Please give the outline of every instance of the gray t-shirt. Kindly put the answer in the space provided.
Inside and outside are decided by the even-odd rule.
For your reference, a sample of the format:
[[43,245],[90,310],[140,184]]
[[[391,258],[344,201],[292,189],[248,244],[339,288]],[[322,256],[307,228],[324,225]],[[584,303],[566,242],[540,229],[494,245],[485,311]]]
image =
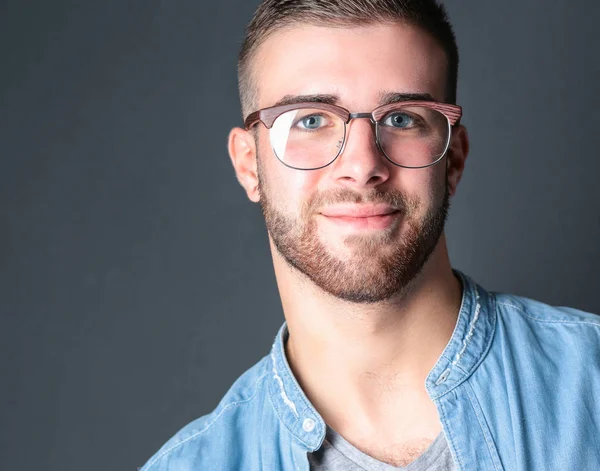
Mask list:
[[321,447],[314,452],[308,454],[311,471],[395,471],[399,470],[410,471],[454,471],[458,469],[453,460],[443,430],[437,437],[417,459],[405,467],[397,467],[381,462],[362,452],[347,441],[328,425],[325,439]]

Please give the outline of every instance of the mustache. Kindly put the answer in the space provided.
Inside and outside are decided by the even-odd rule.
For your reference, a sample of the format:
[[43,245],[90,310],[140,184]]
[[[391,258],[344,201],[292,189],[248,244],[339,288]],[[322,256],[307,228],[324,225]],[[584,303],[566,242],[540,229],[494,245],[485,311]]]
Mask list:
[[385,204],[403,213],[411,213],[418,205],[418,201],[397,190],[383,190],[378,188],[374,188],[362,193],[359,193],[346,188],[340,188],[338,189],[315,193],[304,205],[303,212],[307,214],[318,212],[324,207],[329,205],[346,203],[357,204],[363,204],[367,203],[376,204]]

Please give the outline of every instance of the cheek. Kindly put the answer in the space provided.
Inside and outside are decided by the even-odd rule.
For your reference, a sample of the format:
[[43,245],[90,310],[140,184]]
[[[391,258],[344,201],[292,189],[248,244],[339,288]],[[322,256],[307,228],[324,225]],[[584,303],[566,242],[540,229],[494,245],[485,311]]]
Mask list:
[[268,134],[264,140],[259,138],[260,145],[259,155],[261,171],[261,181],[267,192],[267,196],[272,206],[287,214],[294,214],[299,212],[303,203],[307,201],[314,193],[319,176],[318,175],[319,171],[303,171],[289,168],[279,161],[270,148]]
[[418,217],[422,216],[432,208],[440,204],[444,196],[445,186],[445,172],[443,167],[439,164],[429,168],[419,169],[409,169],[399,168],[393,179],[393,186],[398,190],[402,191],[407,197],[417,200],[419,204]]

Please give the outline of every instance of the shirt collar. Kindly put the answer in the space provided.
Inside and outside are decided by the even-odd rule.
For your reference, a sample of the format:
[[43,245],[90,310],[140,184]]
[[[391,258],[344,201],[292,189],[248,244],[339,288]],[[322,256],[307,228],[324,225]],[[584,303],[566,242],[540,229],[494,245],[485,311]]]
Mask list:
[[[496,323],[496,313],[493,297],[466,275],[457,270],[452,270],[461,281],[463,293],[460,310],[454,330],[448,343],[438,360],[426,378],[425,386],[431,399],[436,400],[467,379],[483,359],[490,346]],[[326,425],[322,418],[305,395],[293,374],[285,355],[284,345],[290,335],[285,321],[277,333],[270,353],[271,369],[269,381],[269,393],[274,407],[281,422],[308,451],[315,451],[320,447],[325,437]]]

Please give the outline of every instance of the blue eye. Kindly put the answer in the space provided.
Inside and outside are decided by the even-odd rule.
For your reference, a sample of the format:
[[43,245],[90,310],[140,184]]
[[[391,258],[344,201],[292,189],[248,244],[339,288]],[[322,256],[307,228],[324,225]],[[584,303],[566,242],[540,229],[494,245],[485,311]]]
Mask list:
[[414,119],[409,114],[396,112],[388,115],[383,121],[384,125],[402,129],[408,128],[414,125]]
[[323,124],[323,117],[318,115],[310,115],[300,119],[298,123],[300,127],[308,130],[312,130],[320,128]]

